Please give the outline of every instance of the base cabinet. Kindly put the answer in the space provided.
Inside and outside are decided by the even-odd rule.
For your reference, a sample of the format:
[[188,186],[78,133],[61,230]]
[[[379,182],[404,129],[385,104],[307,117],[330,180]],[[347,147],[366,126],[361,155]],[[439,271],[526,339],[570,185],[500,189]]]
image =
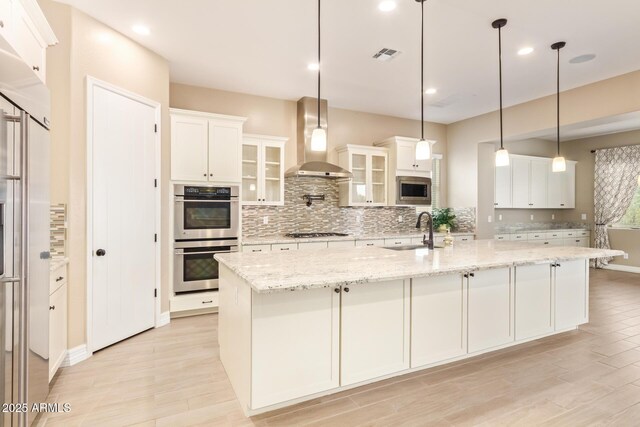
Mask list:
[[588,261],[584,260],[572,261],[557,262],[553,272],[555,283],[555,329],[560,330],[574,327],[588,322],[588,298],[589,276]]
[[339,379],[340,293],[335,293],[333,288],[325,288],[305,291],[270,294],[253,294],[252,327],[252,374],[251,401],[254,408],[264,407],[280,402],[338,387]]
[[348,385],[404,370],[409,368],[409,280],[397,280],[360,286],[346,287],[342,288],[341,317],[341,386]]
[[514,340],[513,325],[513,292],[511,278],[511,270],[507,268],[481,271],[469,274],[468,339],[468,348],[469,354],[506,344]]
[[553,292],[552,285],[552,264],[547,264],[521,266],[515,267],[515,339],[520,340],[530,338],[552,332],[554,328],[552,305]]
[[50,295],[49,318],[49,382],[52,379],[61,365],[66,355],[67,345],[67,284],[65,283]]
[[467,354],[467,281],[461,274],[412,279],[411,302],[411,368],[423,366]]

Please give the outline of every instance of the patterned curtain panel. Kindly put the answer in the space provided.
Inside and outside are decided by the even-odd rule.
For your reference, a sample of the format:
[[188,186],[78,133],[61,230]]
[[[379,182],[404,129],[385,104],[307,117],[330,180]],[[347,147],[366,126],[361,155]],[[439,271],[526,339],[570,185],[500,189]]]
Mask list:
[[[596,150],[594,194],[595,214],[595,247],[609,249],[610,247],[607,225],[618,222],[625,214],[630,205],[638,184],[638,177],[640,173],[640,145]],[[612,258],[600,258],[595,261],[596,268],[601,268],[609,263]]]

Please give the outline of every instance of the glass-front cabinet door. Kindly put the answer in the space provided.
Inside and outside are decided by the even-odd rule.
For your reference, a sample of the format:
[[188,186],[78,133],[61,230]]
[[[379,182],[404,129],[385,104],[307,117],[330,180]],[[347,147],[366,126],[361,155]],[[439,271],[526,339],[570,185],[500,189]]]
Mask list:
[[366,205],[369,199],[368,196],[368,156],[364,154],[352,153],[351,156],[351,163],[352,165],[351,170],[353,177],[351,184],[351,204],[356,205],[363,204],[361,205]]
[[243,142],[242,175],[242,200],[245,205],[282,205],[284,201],[284,145],[288,138],[254,135],[245,135]]
[[350,181],[339,183],[340,193],[339,202],[340,206],[386,206],[388,185],[387,181],[388,163],[387,149],[382,147],[374,147],[351,145],[347,145],[337,149],[339,166],[350,170],[353,176]]
[[371,161],[371,191],[370,197],[371,203],[369,204],[385,206],[386,204],[387,190],[387,157],[382,155],[376,155],[372,154],[370,157]]

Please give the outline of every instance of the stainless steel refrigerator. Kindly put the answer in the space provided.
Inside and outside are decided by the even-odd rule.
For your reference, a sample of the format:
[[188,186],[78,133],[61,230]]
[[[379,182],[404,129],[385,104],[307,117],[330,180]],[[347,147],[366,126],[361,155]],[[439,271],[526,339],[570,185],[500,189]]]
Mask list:
[[31,411],[33,403],[45,402],[48,394],[49,324],[49,279],[50,245],[49,228],[50,192],[49,91],[24,62],[0,46],[0,284],[0,378],[2,401],[12,412],[3,412],[0,416],[0,426],[29,426],[39,413]]

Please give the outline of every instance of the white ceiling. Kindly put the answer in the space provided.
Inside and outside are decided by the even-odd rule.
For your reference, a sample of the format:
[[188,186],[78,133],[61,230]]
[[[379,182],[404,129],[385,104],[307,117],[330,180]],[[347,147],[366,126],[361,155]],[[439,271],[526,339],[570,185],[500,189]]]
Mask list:
[[[426,4],[426,87],[438,87],[438,94],[426,97],[427,104],[442,103],[448,106],[427,107],[427,120],[448,123],[497,109],[497,32],[490,25],[495,18],[508,17],[509,23],[503,31],[505,105],[509,106],[555,93],[555,57],[548,45],[564,39],[562,86],[564,90],[640,69],[637,43],[640,38],[640,0],[429,0]],[[154,50],[171,62],[171,81],[291,100],[316,94],[316,75],[306,67],[316,56],[316,0],[63,0]],[[323,0],[323,97],[329,100],[331,106],[416,119],[420,118],[419,87],[419,4],[412,0],[399,0],[397,9],[389,13],[380,12],[377,7],[379,0]],[[383,47],[403,51],[395,60],[386,63],[373,61],[370,56]],[[597,54],[596,60],[581,64],[568,64],[569,58],[588,53]],[[135,34],[130,28],[139,22],[148,25],[152,31],[148,37]],[[520,57],[515,52],[524,45],[536,48],[532,55]]]

